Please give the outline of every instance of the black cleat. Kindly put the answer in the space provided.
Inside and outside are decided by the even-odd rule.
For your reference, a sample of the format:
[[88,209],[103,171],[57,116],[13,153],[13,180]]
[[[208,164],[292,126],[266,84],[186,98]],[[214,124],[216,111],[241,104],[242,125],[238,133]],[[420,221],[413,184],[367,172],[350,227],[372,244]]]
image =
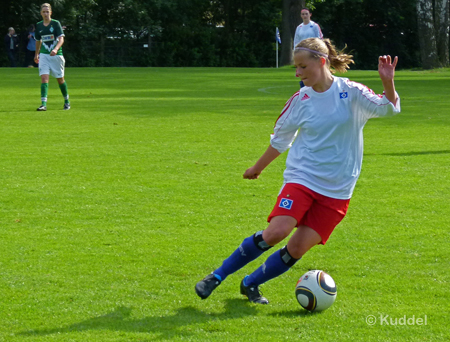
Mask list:
[[70,103],[65,103],[63,109],[64,110],[70,110]]
[[269,302],[266,298],[262,296],[262,294],[259,289],[259,286],[248,286],[248,287],[244,285],[244,280],[249,276],[246,276],[242,281],[240,285],[240,290],[241,294],[247,296],[249,301],[254,303],[261,304],[268,304]]
[[38,109],[37,107],[37,111],[46,111],[47,109],[47,107],[43,105],[41,105]]
[[195,287],[195,290],[198,296],[204,299],[208,298],[215,288],[221,284],[221,281],[217,279],[214,275],[215,274],[210,274],[207,276],[202,280],[197,283]]

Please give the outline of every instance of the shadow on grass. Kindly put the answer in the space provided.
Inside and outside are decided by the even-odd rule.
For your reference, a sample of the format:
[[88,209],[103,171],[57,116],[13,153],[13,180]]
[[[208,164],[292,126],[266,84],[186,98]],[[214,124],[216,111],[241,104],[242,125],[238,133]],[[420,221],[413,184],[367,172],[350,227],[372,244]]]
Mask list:
[[[449,154],[450,154],[450,150],[440,150],[436,151],[416,151],[397,153],[391,153],[371,154],[367,154],[368,155],[367,156],[374,155],[378,155],[397,156],[410,156],[429,155]],[[366,156],[366,154],[365,155],[363,156]]]
[[[240,299],[229,299],[225,305],[225,312],[219,313],[207,313],[190,306],[179,308],[174,314],[165,316],[151,316],[139,319],[130,319],[132,308],[128,307],[118,307],[113,311],[104,315],[88,319],[68,326],[64,326],[55,328],[30,330],[20,332],[16,335],[30,338],[40,336],[98,330],[104,330],[140,333],[152,333],[156,335],[150,338],[153,340],[166,340],[179,335],[188,336],[197,333],[188,329],[183,329],[184,326],[188,326],[221,320],[236,319],[256,315],[257,311],[256,306]],[[208,328],[203,329],[208,333]]]
[[297,310],[291,310],[287,311],[275,312],[269,314],[270,316],[279,317],[291,318],[302,317],[306,317],[318,315],[322,314],[322,312],[310,312],[306,310],[300,308]]

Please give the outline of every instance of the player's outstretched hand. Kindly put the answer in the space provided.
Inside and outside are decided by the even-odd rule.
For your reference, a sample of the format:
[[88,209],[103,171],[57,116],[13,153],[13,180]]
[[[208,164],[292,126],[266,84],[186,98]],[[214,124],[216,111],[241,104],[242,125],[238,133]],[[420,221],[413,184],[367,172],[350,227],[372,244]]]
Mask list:
[[246,170],[243,176],[244,179],[258,179],[258,178],[261,173],[261,171],[256,170],[254,166],[252,166],[252,167]]
[[398,57],[396,56],[393,61],[390,55],[379,56],[378,72],[382,81],[390,81],[394,79],[395,69],[396,66],[398,61]]

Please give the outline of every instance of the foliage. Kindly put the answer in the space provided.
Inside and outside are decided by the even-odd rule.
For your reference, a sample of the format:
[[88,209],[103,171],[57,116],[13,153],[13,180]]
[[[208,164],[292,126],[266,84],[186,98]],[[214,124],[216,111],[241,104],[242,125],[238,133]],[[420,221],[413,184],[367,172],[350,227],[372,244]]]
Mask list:
[[[64,48],[67,65],[78,66],[234,66],[270,67],[275,65],[275,27],[281,27],[281,0],[182,0],[59,0],[53,2],[53,17],[61,21],[66,28],[67,39]],[[310,0],[305,3],[314,9],[312,18],[322,26],[325,36],[331,38],[341,47],[347,45],[354,52],[358,68],[373,70],[377,55],[387,53],[399,56],[403,69],[420,66],[415,1],[403,0],[392,1],[384,0],[365,1],[361,0]],[[7,0],[1,2],[0,20],[7,26],[16,26],[18,32],[23,32],[29,24],[40,20],[39,5],[30,0]],[[3,54],[0,65],[9,65]]]
[[357,69],[376,69],[378,56],[386,54],[399,57],[400,62],[399,67],[404,68],[417,67],[420,63],[415,6],[415,2],[408,0],[400,0],[396,1],[382,0],[365,1],[359,0],[336,0],[333,7],[330,1],[316,5],[313,19],[320,23],[325,37],[329,37],[341,48],[347,47],[354,55]]

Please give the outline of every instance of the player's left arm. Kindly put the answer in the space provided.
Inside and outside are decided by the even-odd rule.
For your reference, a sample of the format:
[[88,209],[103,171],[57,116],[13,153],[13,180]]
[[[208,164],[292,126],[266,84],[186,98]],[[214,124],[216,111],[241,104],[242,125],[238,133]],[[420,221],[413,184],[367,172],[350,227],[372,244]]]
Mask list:
[[60,48],[61,48],[64,43],[64,36],[60,36],[59,38],[58,36],[58,42],[54,49],[51,51],[50,56],[55,56]]
[[323,34],[319,24],[316,23],[315,25],[316,37],[322,39],[323,39]]
[[350,94],[351,92],[352,109],[356,116],[364,117],[367,120],[373,118],[395,115],[401,112],[400,99],[395,89],[394,80],[395,68],[399,59],[396,56],[392,62],[391,56],[385,56],[379,56],[379,64],[378,69],[380,78],[384,89],[383,94],[377,95],[375,92],[364,85],[356,82],[347,80]]
[[64,33],[61,25],[59,21],[56,21],[55,31],[55,35],[58,37],[58,42],[54,49],[52,50],[50,54],[51,56],[55,56],[64,43]]
[[394,82],[395,68],[398,61],[397,55],[392,62],[392,60],[390,55],[379,56],[378,72],[384,88],[385,97],[395,106],[397,102],[398,98],[395,88]]

